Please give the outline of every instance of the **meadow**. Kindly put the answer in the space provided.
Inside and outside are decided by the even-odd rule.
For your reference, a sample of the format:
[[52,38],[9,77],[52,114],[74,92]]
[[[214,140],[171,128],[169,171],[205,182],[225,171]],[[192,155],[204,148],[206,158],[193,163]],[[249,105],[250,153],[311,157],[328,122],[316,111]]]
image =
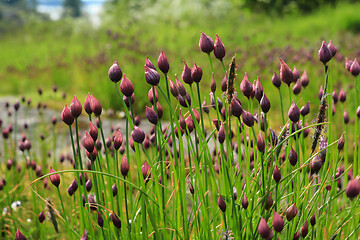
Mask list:
[[3,47],[0,59],[0,77],[5,80],[0,90],[0,94],[7,96],[0,117],[1,140],[0,203],[3,210],[0,217],[1,237],[5,239],[304,239],[358,239],[360,223],[360,184],[359,180],[360,152],[357,142],[360,133],[359,38],[356,4],[342,4],[335,9],[329,7],[308,15],[286,15],[281,18],[220,9],[217,13],[203,13],[208,20],[205,24],[190,14],[185,20],[169,17],[173,9],[154,19],[149,12],[143,16],[127,19],[125,14],[117,21],[105,17],[101,29],[91,29],[84,20],[65,19],[58,22],[34,22],[0,38]]

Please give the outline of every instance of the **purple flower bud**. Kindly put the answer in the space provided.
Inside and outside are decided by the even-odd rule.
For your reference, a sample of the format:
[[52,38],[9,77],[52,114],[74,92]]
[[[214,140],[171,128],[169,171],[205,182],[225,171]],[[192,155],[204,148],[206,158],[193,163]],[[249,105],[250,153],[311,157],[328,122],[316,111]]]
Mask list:
[[267,200],[265,204],[265,208],[266,210],[270,210],[273,205],[273,200],[271,196],[271,194],[269,194]]
[[122,71],[117,62],[116,60],[110,68],[109,67],[108,75],[111,81],[115,83],[119,82],[121,80],[122,76]]
[[120,166],[121,172],[124,178],[127,176],[129,169],[129,165],[126,155],[123,155],[122,159],[121,160],[121,164]]
[[344,132],[339,139],[337,146],[338,151],[341,151],[343,149],[345,141],[344,134]]
[[337,52],[337,48],[333,45],[332,41],[330,40],[328,44],[329,45],[327,45],[331,52],[332,57],[334,57],[335,56]]
[[86,191],[89,192],[90,192],[92,187],[92,183],[91,179],[88,179],[85,184],[86,188]]
[[102,229],[104,225],[104,220],[101,213],[99,212],[101,211],[97,211],[97,220],[98,224]]
[[350,71],[351,66],[353,62],[353,61],[348,59],[347,57],[345,60],[345,66],[346,70]]
[[81,238],[79,239],[82,240],[88,240],[88,234],[87,230],[84,230],[84,232]]
[[156,113],[153,109],[146,106],[146,116],[150,123],[154,124],[155,125],[156,125],[158,121],[158,117]]
[[204,98],[204,100],[202,104],[202,110],[207,114],[209,114],[209,110],[206,100],[206,98]]
[[307,115],[309,113],[310,109],[310,101],[308,101],[307,104],[306,104],[300,109],[300,113],[303,117]]
[[248,112],[245,110],[243,110],[242,115],[242,117],[244,124],[248,126],[248,127],[252,127],[254,124],[254,119],[253,115],[249,112]]
[[262,216],[258,227],[259,236],[260,235],[263,239],[267,239],[270,235],[270,231],[271,232],[269,227],[266,221]]
[[153,86],[159,85],[158,84],[160,80],[160,76],[157,71],[153,69],[148,67],[145,64],[144,68],[145,72],[145,79],[147,83]]
[[15,234],[15,240],[26,240],[26,237],[21,233],[19,229],[18,228]]
[[341,88],[339,92],[339,98],[340,102],[344,103],[346,100],[346,95],[345,91]]
[[146,66],[152,69],[156,70],[155,66],[153,64],[149,59],[147,55],[145,65]]
[[225,213],[226,209],[226,204],[222,197],[220,196],[222,195],[219,195],[218,200],[218,205],[221,211]]
[[134,128],[131,133],[131,137],[132,137],[134,141],[140,144],[144,141],[145,137],[145,134],[143,130],[136,126],[134,126]]
[[116,196],[118,192],[118,189],[115,182],[112,186],[112,190],[113,196],[114,198]]
[[199,66],[198,67],[194,61],[193,69],[192,67],[191,72],[191,77],[194,82],[199,83],[201,80],[203,74],[202,70]]
[[172,95],[176,98],[178,95],[179,94],[176,86],[172,80],[168,77],[170,91]]
[[302,87],[306,88],[304,87],[308,86],[309,82],[309,79],[306,72],[305,70],[301,76],[300,80]]
[[323,164],[321,159],[317,156],[312,160],[311,165],[311,173],[314,174],[318,173],[320,170]]
[[275,231],[279,233],[283,230],[284,225],[284,221],[282,217],[275,211],[274,212],[273,217],[273,221],[272,223]]
[[318,59],[325,64],[329,61],[331,60],[332,56],[332,54],[328,46],[327,46],[325,41],[323,41],[321,47],[318,52]]
[[85,136],[83,139],[83,145],[85,149],[89,152],[93,152],[94,146],[94,141],[92,137],[90,136],[88,132],[87,133],[86,131]]
[[315,213],[311,216],[310,221],[310,222],[313,227],[316,223]]
[[226,92],[227,90],[227,84],[228,80],[226,76],[225,75],[221,83],[221,88],[222,92]]
[[351,65],[350,69],[350,73],[355,77],[359,75],[360,71],[360,69],[359,62],[358,64],[356,57]]
[[297,240],[301,238],[300,237],[299,231],[296,231],[293,237],[293,240]]
[[45,215],[43,211],[41,211],[38,217],[40,223],[44,223],[43,222],[45,219]]
[[116,228],[120,229],[121,227],[121,221],[118,217],[114,212],[111,213],[112,221],[113,223]]
[[169,63],[166,56],[162,50],[161,51],[161,52],[158,59],[158,66],[161,71],[165,74],[167,74],[169,70]]
[[345,110],[343,115],[344,119],[344,123],[347,124],[349,123],[349,116],[347,112]]
[[176,85],[179,95],[181,95],[183,97],[187,94],[184,86],[178,79],[175,73],[175,81]]
[[296,81],[295,85],[294,85],[292,90],[295,95],[298,95],[301,91],[301,83],[298,79],[298,81]]
[[305,222],[301,229],[301,234],[302,238],[305,238],[307,236],[308,232],[308,223],[306,219]]
[[244,195],[242,199],[242,206],[244,209],[248,209],[247,208],[249,204],[248,200],[245,194]]
[[257,77],[257,79],[255,83],[254,93],[255,91],[255,97],[258,101],[260,104],[260,101],[263,95],[263,88],[261,83],[259,79],[259,77]]
[[360,192],[360,186],[359,179],[357,178],[355,178],[349,181],[347,186],[345,192],[348,198],[352,200],[358,196]]
[[272,77],[272,82],[275,87],[279,89],[281,85],[281,81],[277,74],[276,75],[275,71]]
[[193,195],[194,195],[194,187],[190,181],[188,181],[188,185],[190,193]]
[[125,73],[124,76],[120,84],[120,89],[123,94],[127,97],[131,97],[132,93],[133,95],[134,90],[134,86],[132,82],[125,76]]
[[297,106],[293,100],[292,103],[292,104],[288,112],[288,116],[291,121],[296,123],[297,122],[299,121],[300,115],[300,111],[298,107]]
[[123,140],[123,138],[120,130],[119,128],[116,132],[114,139],[114,146],[115,150],[119,150],[120,146],[121,147]]
[[280,60],[281,64],[280,71],[280,77],[281,81],[290,86],[290,85],[293,81],[293,74],[291,70],[285,62],[281,59]]
[[90,152],[86,151],[86,154],[89,160],[94,161],[96,160],[97,156],[97,151],[95,147],[92,152],[91,151],[91,155]]
[[189,133],[191,133],[194,129],[195,128],[193,120],[190,114],[185,120],[187,128],[188,128]]
[[91,122],[89,122],[90,127],[89,130],[89,134],[92,138],[94,142],[97,140],[98,136],[98,130],[96,126]]
[[218,139],[221,145],[222,144],[223,144],[225,140],[225,133],[224,124],[221,124],[218,134]]
[[297,162],[298,158],[296,151],[291,147],[290,151],[288,156],[290,164],[293,166],[295,166]]
[[90,105],[91,101],[91,96],[89,92],[84,102],[84,109],[86,112],[86,113],[90,115],[92,112],[91,107],[91,103]]
[[264,113],[268,113],[268,112],[270,109],[271,105],[269,100],[265,94],[264,93],[261,99],[260,104],[261,108]]
[[[102,111],[102,107],[100,103],[95,97],[91,95],[91,99],[90,106],[92,111],[95,115],[96,116],[100,116]],[[124,77],[125,79],[125,76]]]
[[187,84],[191,85],[193,82],[193,78],[192,80],[191,73],[192,69],[189,67],[188,66],[184,60],[184,68],[182,74],[182,80]]
[[291,205],[286,211],[286,217],[288,221],[291,221],[297,214],[297,208],[295,203]]
[[[49,176],[50,180],[54,186],[58,187],[60,183],[60,175],[58,174],[54,174]],[[51,166],[50,169],[50,173],[54,173],[56,172]]]
[[225,47],[224,45],[216,33],[216,39],[214,45],[214,56],[221,61],[223,61],[221,60],[225,57],[226,51]]
[[[148,92],[148,99],[151,104],[152,104],[156,103],[154,101],[154,97],[153,88],[150,88]],[[158,93],[156,87],[154,88],[155,90],[155,97],[157,103],[158,100]]]
[[199,42],[199,47],[203,52],[208,54],[214,50],[214,43],[212,39],[207,35],[205,33],[201,32],[201,34]]
[[299,80],[300,74],[297,68],[294,66],[293,73],[293,82],[297,82],[298,78]]
[[145,160],[142,166],[141,165],[142,174],[145,181],[148,177],[149,179],[151,174],[150,172],[150,168],[151,169],[149,165],[146,160]]
[[[66,104],[65,104],[64,108],[61,114],[61,118],[63,122],[69,126],[74,122],[74,118],[71,113],[70,109],[68,108]],[[4,134],[4,131],[3,132]]]
[[273,177],[276,183],[279,183],[281,179],[282,175],[281,177],[281,173],[276,164],[273,172]]
[[257,147],[259,151],[259,152],[264,153],[265,147],[265,142],[263,137],[261,133],[262,132],[259,132],[257,140]]
[[211,92],[213,92],[213,94],[216,90],[216,84],[214,76],[214,74],[212,74],[211,85],[210,83]]
[[244,95],[245,96],[249,99],[252,93],[253,89],[251,82],[248,79],[246,71],[243,79],[240,85],[240,88]]
[[240,101],[237,100],[236,97],[233,97],[233,98],[230,105],[230,110],[232,115],[238,118],[240,118],[241,115],[243,111],[241,106]]

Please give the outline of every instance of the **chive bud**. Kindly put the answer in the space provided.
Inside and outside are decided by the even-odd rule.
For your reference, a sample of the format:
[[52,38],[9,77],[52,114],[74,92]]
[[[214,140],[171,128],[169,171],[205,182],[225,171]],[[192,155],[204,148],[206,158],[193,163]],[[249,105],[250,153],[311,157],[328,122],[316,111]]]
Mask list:
[[340,89],[339,94],[339,98],[340,102],[344,103],[346,100],[346,94],[344,90],[342,89]]
[[205,34],[206,33],[201,32],[201,34],[199,42],[199,47],[201,51],[208,54],[214,50],[214,43],[212,39],[212,38]]
[[[154,99],[153,87],[149,89],[148,94],[148,99],[151,104],[155,104]],[[158,93],[156,87],[155,88],[155,99],[157,103],[158,101]]]
[[288,156],[290,164],[293,166],[295,166],[297,162],[297,159],[298,157],[296,152],[293,148],[292,146]]
[[280,60],[281,64],[280,71],[280,77],[281,81],[290,86],[290,85],[293,81],[293,74],[291,70],[285,62],[281,59]]
[[329,61],[331,60],[332,56],[332,54],[328,46],[327,46],[325,41],[323,41],[321,47],[318,52],[318,59],[325,64]]
[[337,48],[333,45],[332,41],[330,40],[328,44],[329,45],[327,45],[331,52],[332,57],[334,57],[335,56],[337,52]]
[[272,77],[272,82],[275,87],[279,89],[281,85],[281,81],[279,77],[275,72]]
[[149,122],[155,125],[156,125],[158,121],[158,117],[156,113],[153,109],[146,106],[146,116]]
[[145,138],[145,134],[143,130],[136,126],[134,126],[134,128],[131,133],[131,136],[135,143],[136,142],[141,144],[144,140]]
[[301,76],[300,81],[303,88],[304,86],[304,88],[308,86],[309,82],[309,79],[305,70]]
[[161,52],[158,59],[158,66],[161,71],[165,74],[168,73],[169,69],[169,63],[166,56],[162,50],[161,51]]
[[270,233],[270,229],[266,221],[262,216],[261,219],[259,223],[258,230],[259,234],[263,239],[267,239],[269,237]]
[[246,71],[243,79],[240,85],[240,88],[243,93],[243,95],[247,97],[249,99],[251,96],[253,89],[251,82],[248,79]]
[[216,35],[216,39],[214,45],[214,56],[221,61],[222,61],[225,56],[226,52],[226,51],[225,47],[223,43],[217,34]]
[[84,105],[84,109],[86,113],[90,115],[92,113],[91,104],[90,105],[91,101],[91,96],[89,92],[86,98],[85,97]]
[[115,150],[119,150],[120,146],[121,147],[123,140],[123,138],[120,130],[119,128],[116,132],[114,139],[114,146]]
[[308,223],[306,219],[305,222],[301,229],[301,234],[302,238],[305,238],[307,236],[308,232]]
[[[60,175],[58,174],[54,174],[49,176],[50,180],[54,186],[58,187],[60,183]],[[56,172],[51,166],[50,169],[50,173],[54,173]]]
[[295,203],[291,205],[286,211],[286,217],[288,221],[291,221],[297,214],[297,210],[296,205]]
[[112,82],[116,83],[120,81],[122,77],[122,71],[117,62],[116,60],[111,67],[109,69],[108,74],[109,78]]
[[44,219],[45,221],[45,216],[43,211],[41,211],[38,217],[40,223],[43,223]]
[[198,67],[194,61],[194,64],[191,70],[191,78],[194,82],[199,83],[201,81],[203,73],[202,69],[199,66]]
[[155,66],[153,64],[149,59],[148,56],[146,57],[145,66],[146,66],[152,69],[156,70]]
[[123,155],[121,162],[120,168],[121,170],[121,172],[124,178],[127,176],[129,169],[129,165],[126,155]]
[[300,113],[303,117],[307,115],[309,113],[310,109],[310,101],[308,101],[307,104],[305,104],[302,108],[301,106]]
[[[74,118],[71,113],[70,109],[68,108],[66,104],[65,104],[64,108],[61,114],[61,118],[63,122],[69,126],[74,122]],[[3,134],[4,136],[4,132],[3,130]]]
[[226,209],[226,204],[222,197],[220,196],[222,195],[219,195],[218,200],[218,205],[221,211],[225,213]]
[[270,109],[271,105],[269,100],[265,94],[266,93],[264,93],[261,99],[260,104],[261,108],[264,113],[268,113],[268,112]]
[[113,197],[117,196],[118,190],[116,183],[115,182],[112,186],[112,189]]
[[191,75],[192,69],[189,67],[188,66],[184,60],[184,66],[182,74],[182,80],[187,84],[191,85],[193,83],[193,79]]
[[293,100],[292,103],[292,104],[288,112],[288,115],[289,119],[293,122],[298,122],[300,117],[300,111],[298,107],[297,106]]
[[225,133],[224,124],[221,124],[218,134],[218,139],[221,145],[222,144],[223,144],[225,140]]
[[247,208],[249,204],[248,200],[245,194],[244,195],[242,199],[242,203],[241,203],[243,208],[246,209],[247,209]]
[[284,225],[284,221],[282,217],[275,211],[274,210],[273,218],[273,222],[272,222],[274,230],[279,233],[283,230]]
[[160,80],[160,76],[159,73],[155,70],[151,68],[150,68],[145,65],[144,67],[145,73],[145,79],[147,83],[153,86],[159,85],[158,84]]
[[132,93],[133,95],[134,90],[134,86],[132,82],[125,76],[125,73],[124,76],[120,84],[120,89],[123,94],[127,97],[131,97]]
[[111,217],[112,217],[112,221],[115,227],[119,229],[121,228],[121,221],[118,217],[114,212],[112,212]]
[[214,76],[214,74],[212,74],[212,77],[210,85],[211,91],[212,92],[214,93],[216,90],[216,84]]
[[90,192],[92,188],[92,183],[91,179],[88,179],[85,184],[87,192]]
[[102,107],[99,101],[93,96],[91,96],[91,100],[90,105],[92,111],[95,115],[96,116],[100,116],[102,111]]
[[18,228],[15,234],[15,240],[26,240],[26,238],[23,234],[23,232],[22,234]]
[[355,178],[349,181],[347,186],[345,192],[348,198],[352,200],[358,196],[360,192],[360,186],[359,179],[357,178]]
[[359,75],[360,71],[360,69],[359,62],[358,64],[356,57],[351,65],[350,69],[350,73],[355,77]]
[[241,115],[243,111],[243,109],[242,109],[240,101],[237,100],[235,96],[234,96],[231,102],[230,107],[230,111],[232,115],[238,118],[240,118]]
[[261,83],[259,79],[259,77],[257,77],[257,79],[255,83],[255,89],[254,87],[255,97],[258,100],[259,104],[263,95],[263,88]]
[[242,115],[242,117],[244,124],[248,126],[248,127],[252,127],[254,124],[254,119],[253,115],[249,112],[248,112],[245,110],[243,110]]

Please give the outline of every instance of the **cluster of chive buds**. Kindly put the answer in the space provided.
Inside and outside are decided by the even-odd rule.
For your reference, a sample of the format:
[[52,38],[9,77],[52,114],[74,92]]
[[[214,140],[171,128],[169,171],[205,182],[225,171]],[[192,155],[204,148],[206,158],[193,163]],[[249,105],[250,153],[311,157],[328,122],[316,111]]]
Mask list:
[[[255,98],[259,104],[262,113],[254,114],[244,109],[242,103],[236,95],[232,95],[229,101],[224,104],[218,96],[215,100],[216,83],[213,73],[211,80],[210,104],[205,100],[201,104],[200,112],[191,104],[192,100],[183,83],[174,74],[174,81],[167,76],[170,66],[165,54],[162,50],[157,62],[158,68],[167,78],[167,82],[171,94],[183,108],[187,109],[193,113],[185,118],[180,109],[178,116],[178,123],[180,128],[174,127],[175,136],[192,133],[201,120],[202,111],[206,114],[210,113],[209,106],[220,112],[221,119],[213,119],[212,123],[217,131],[215,137],[220,144],[226,143],[227,134],[231,140],[235,135],[232,128],[226,134],[226,127],[227,115],[231,115],[239,120],[239,132],[244,131],[244,125],[252,129],[257,122],[261,130],[256,137],[256,142],[249,136],[242,140],[244,145],[252,147],[249,158],[252,170],[256,157],[253,146],[256,145],[259,154],[264,155],[268,149],[268,141],[274,148],[285,139],[287,134],[299,131],[293,138],[307,137],[310,133],[307,123],[301,123],[301,117],[307,116],[310,112],[310,101],[300,108],[293,99],[288,112],[289,124],[286,124],[286,132],[278,136],[276,132],[268,126],[266,115],[270,110],[271,106],[270,101],[264,91],[259,77],[251,84],[246,72],[240,84],[240,90],[249,101]],[[116,61],[112,65],[108,72],[109,79],[115,84],[120,82],[120,90],[133,126],[128,143],[124,140],[120,129],[116,129],[106,141],[104,148],[117,151],[123,154],[120,164],[120,172],[124,178],[128,178],[129,168],[129,162],[125,153],[125,145],[128,144],[136,152],[136,147],[135,143],[140,144],[146,150],[156,141],[154,132],[154,128],[160,123],[164,112],[159,100],[157,87],[160,82],[160,74],[147,56],[144,69],[145,80],[151,87],[148,93],[148,99],[151,105],[145,108],[146,119],[153,125],[149,135],[139,127],[140,120],[137,116],[133,116],[132,107],[135,100],[134,85],[125,75]],[[82,105],[75,95],[69,107],[65,106],[61,114],[62,121],[71,128],[74,122],[82,113],[83,107],[89,118],[93,114],[97,117],[96,124],[89,122],[89,128],[82,140],[82,145],[86,151],[88,160],[87,168],[91,171],[91,166],[101,153],[101,144],[98,130],[101,126],[101,119],[102,107],[99,101],[89,93]],[[297,202],[289,202],[286,209],[272,211],[272,226],[270,222],[270,217],[261,216],[257,229],[261,239],[272,239],[274,234],[283,232],[285,224],[284,217],[290,223],[298,215]],[[298,95],[309,83],[309,79],[305,70],[301,75],[295,66],[293,70],[280,58],[280,72],[273,75],[272,80],[273,85],[280,90],[281,84],[286,84],[289,88],[293,84],[292,91],[294,95]],[[212,51],[216,59],[222,62],[226,52],[224,44],[216,34],[215,43],[206,33],[201,33],[199,44],[200,50],[209,55]],[[322,127],[315,129],[314,137],[315,147],[319,145],[320,153],[309,163],[309,172],[317,175],[325,162],[327,145],[327,139],[315,139],[317,132],[321,135]],[[182,81],[191,87],[193,83],[199,84],[203,76],[203,71],[195,62],[191,69],[184,60],[184,67],[181,77]],[[358,178],[349,171],[348,176],[349,181],[345,189],[346,196],[353,201],[360,193],[360,184]],[[318,54],[318,58],[325,66],[335,55],[337,50],[330,40],[329,44],[323,42]],[[104,225],[103,216],[96,206],[98,200],[94,194],[89,194],[86,201],[84,192],[82,193],[83,207],[88,201],[91,210],[97,211],[97,222],[101,229]],[[305,219],[300,228],[295,232],[293,239],[305,238],[309,232],[308,221],[313,228],[316,223],[316,217],[314,213],[309,219]],[[298,153],[291,145],[287,155],[283,153],[278,157],[283,164],[287,159],[290,165],[294,167],[299,163]],[[345,67],[355,78],[360,72],[360,68],[356,59],[352,60],[346,59]],[[140,169],[145,183],[151,178],[151,167],[145,159]],[[83,172],[79,177],[80,185],[84,184],[87,192],[91,191],[93,187],[93,181]],[[49,180],[58,189],[60,184],[60,176],[51,166]],[[229,76],[225,75],[221,83],[221,91],[229,93],[229,88],[234,87]],[[276,184],[280,184],[282,180],[281,168],[275,164],[272,173],[272,177]],[[332,93],[333,109],[338,100],[345,103],[346,97],[345,91],[341,89],[338,96],[335,91]],[[218,206],[221,212],[226,214],[228,199],[218,194]],[[221,153],[214,150],[214,170],[219,173],[221,165]],[[18,144],[20,151],[28,151],[32,148],[30,141],[25,137]],[[76,177],[68,187],[68,193],[71,197],[79,189],[79,183]],[[273,209],[274,200],[268,192],[264,199],[265,210]],[[113,224],[116,228],[121,229],[121,221],[115,212],[110,211],[110,217]],[[339,167],[334,177],[340,190],[341,186],[340,178],[344,172],[344,167]],[[41,167],[28,159],[27,165],[37,171],[37,177],[42,176]],[[343,133],[336,144],[339,152],[344,149],[345,138]],[[241,207],[246,210],[249,206],[249,200],[244,193],[241,200]],[[327,90],[321,87],[319,97],[320,101],[325,101]],[[192,181],[186,181],[190,192],[193,196],[196,190]],[[118,195],[118,187],[115,182],[111,187],[113,197]],[[3,136],[5,140],[13,128],[8,127],[3,129]],[[18,229],[14,239],[27,239]],[[242,159],[241,146],[234,144],[234,149]],[[235,167],[236,174],[244,177],[238,162]],[[41,224],[45,219],[45,214],[41,211],[38,217]],[[161,129],[165,137],[172,126]],[[326,101],[324,107],[320,106],[319,113],[325,115]],[[6,163],[9,170],[14,163],[10,158]],[[325,116],[319,116],[317,122],[321,123],[325,122]],[[349,116],[344,112],[344,122],[349,123]],[[237,200],[237,190],[234,186],[233,199]],[[171,147],[175,139],[168,137],[168,143]],[[86,229],[80,239],[88,239]],[[357,106],[356,114],[360,119],[360,106]],[[269,127],[268,139],[264,138],[262,132],[267,132]],[[6,183],[5,179],[0,184],[1,189]],[[223,106],[229,103],[229,111]],[[331,185],[325,187],[330,192]],[[179,154],[167,152],[165,148],[166,154]],[[73,161],[74,167],[77,168],[76,162]],[[54,118],[53,125],[57,124]],[[15,111],[19,108],[14,106]]]

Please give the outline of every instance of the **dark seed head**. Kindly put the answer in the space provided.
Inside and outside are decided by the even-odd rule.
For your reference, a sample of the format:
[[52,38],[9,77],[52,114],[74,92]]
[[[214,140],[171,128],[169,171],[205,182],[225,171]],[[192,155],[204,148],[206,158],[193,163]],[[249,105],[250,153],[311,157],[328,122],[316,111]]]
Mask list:
[[110,68],[109,67],[108,75],[111,81],[115,83],[119,82],[121,80],[122,76],[122,71],[117,62],[116,60]]
[[281,59],[280,60],[281,64],[280,71],[280,77],[281,81],[290,86],[290,85],[293,81],[293,74],[291,70],[285,62]]
[[284,221],[282,217],[275,211],[274,212],[273,217],[273,221],[272,223],[275,231],[279,233],[283,230],[284,225]]
[[291,221],[297,214],[297,208],[295,203],[291,205],[286,211],[286,217],[288,221]]
[[325,64],[329,61],[331,60],[332,56],[332,54],[328,46],[327,46],[325,41],[323,41],[321,47],[318,52],[318,56],[319,60]]
[[155,70],[151,68],[150,68],[145,65],[144,67],[145,73],[145,79],[147,83],[153,86],[159,85],[158,84],[160,80],[160,76],[159,73]]
[[168,73],[169,69],[169,63],[166,56],[162,50],[161,51],[161,52],[158,59],[158,66],[161,71],[165,74]]
[[199,47],[201,51],[208,54],[214,50],[214,43],[212,39],[212,38],[205,34],[206,33],[201,32],[201,34],[199,42]]
[[222,197],[220,196],[222,195],[219,195],[218,200],[218,205],[221,211],[225,213],[226,209],[226,204]]
[[291,121],[295,123],[299,121],[300,115],[300,111],[298,107],[297,106],[293,100],[292,103],[292,104],[288,112],[288,116]]
[[270,233],[270,229],[265,219],[261,217],[261,218],[258,228],[259,235],[264,239],[267,239],[269,237]]
[[221,61],[223,61],[221,60],[225,57],[226,51],[225,47],[224,45],[216,33],[216,39],[214,45],[214,56]]

